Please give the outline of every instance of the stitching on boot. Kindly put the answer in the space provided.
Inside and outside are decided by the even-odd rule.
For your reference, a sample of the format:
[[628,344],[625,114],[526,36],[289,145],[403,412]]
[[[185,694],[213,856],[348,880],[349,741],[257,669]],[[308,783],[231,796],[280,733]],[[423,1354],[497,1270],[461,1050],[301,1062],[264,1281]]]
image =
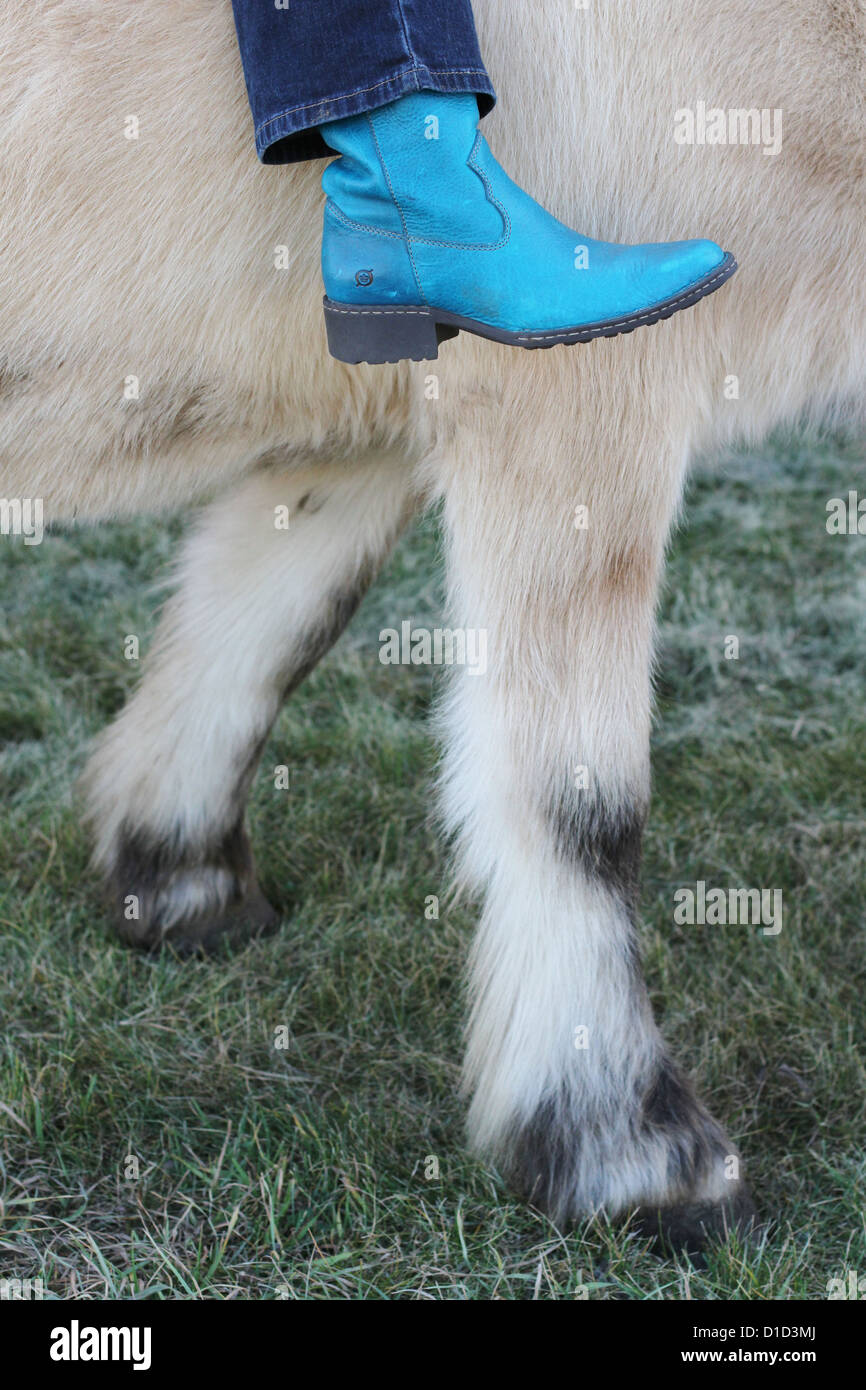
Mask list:
[[384,316],[388,317],[399,314],[419,315],[429,318],[433,312],[427,308],[412,308],[401,306],[395,306],[384,309],[374,309],[366,308],[350,309],[329,303],[325,307],[327,313],[337,313],[358,316]]
[[367,120],[378,156],[392,199],[400,217],[404,232],[404,239],[415,279],[422,300],[428,304],[427,296],[424,291],[412,251],[408,229],[404,213],[396,196],[384,156],[379,143],[371,114],[367,112]]
[[[335,215],[350,229],[364,231],[382,237],[387,237],[403,241],[408,240],[401,234],[390,231],[356,221],[349,217],[329,198],[330,205]],[[411,235],[407,239],[417,245],[430,245],[477,251],[486,251],[499,249],[503,243],[480,244],[454,243],[434,240]]]
[[348,217],[330,197],[327,204],[330,212],[334,215],[347,227],[353,230],[361,230],[379,236],[398,240],[402,242],[406,240],[403,234],[397,233],[358,222]]
[[367,112],[366,116],[391,196],[404,228],[404,236],[355,221],[334,205],[336,212],[347,227],[402,240],[406,242],[418,286],[426,303],[426,299],[411,249],[411,244],[435,246],[453,249],[477,251],[495,251],[503,248],[510,240],[512,232],[512,223],[506,208],[496,197],[488,177],[476,162],[476,153],[484,137],[479,130],[466,165],[482,180],[488,200],[499,211],[504,223],[503,234],[498,241],[491,243],[475,243],[448,241],[420,236],[409,233],[405,217],[394,190],[383,154],[377,138],[371,114]]
[[[656,306],[639,315],[619,318],[600,322],[620,328],[632,324],[639,324],[658,315],[660,309],[673,309],[700,289],[702,298],[713,285],[728,277],[731,267],[728,265],[710,280],[695,282],[676,298],[659,302]],[[518,335],[518,341],[557,341],[570,336],[575,332],[590,331],[594,325],[588,324],[575,328],[568,329],[554,333],[533,333]]]

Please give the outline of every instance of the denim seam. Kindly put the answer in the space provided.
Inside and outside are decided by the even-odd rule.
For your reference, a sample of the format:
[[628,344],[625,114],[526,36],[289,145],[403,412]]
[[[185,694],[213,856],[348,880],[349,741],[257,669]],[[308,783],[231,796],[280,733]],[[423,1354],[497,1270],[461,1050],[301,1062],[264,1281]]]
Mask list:
[[405,43],[410,57],[412,58],[413,66],[416,70],[419,67],[418,58],[413,48],[409,34],[408,25],[403,5],[402,0],[397,0],[397,6],[400,16]]
[[423,302],[428,303],[420,278],[410,242],[409,231],[403,211],[396,196],[384,156],[377,137],[371,113],[367,112],[366,117],[377,153],[392,199],[400,217],[404,232],[404,240],[416,283]]
[[[370,86],[342,94],[338,97],[323,98],[317,101],[285,109],[274,116],[260,123],[256,128],[257,135],[269,126],[286,117],[301,111],[313,109],[320,106],[327,106],[338,100],[345,100],[352,97],[364,95],[418,70],[418,64],[413,64],[402,68],[388,77]],[[455,69],[427,69],[431,76],[435,77],[466,74],[487,76],[485,68],[472,67]]]

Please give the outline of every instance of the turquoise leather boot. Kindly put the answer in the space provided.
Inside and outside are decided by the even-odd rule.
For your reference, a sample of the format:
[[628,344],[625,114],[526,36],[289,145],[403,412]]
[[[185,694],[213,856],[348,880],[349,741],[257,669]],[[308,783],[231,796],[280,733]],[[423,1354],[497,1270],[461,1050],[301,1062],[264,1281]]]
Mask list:
[[440,342],[464,330],[495,341],[526,348],[543,348],[621,334],[670,316],[719,288],[738,268],[733,257],[708,240],[624,246],[591,240],[567,228],[519,188],[498,165],[479,129],[475,96],[424,92],[407,95],[382,108],[321,126],[326,143],[342,156],[326,167],[323,251],[324,304],[330,352],[339,360],[352,363],[436,359]]

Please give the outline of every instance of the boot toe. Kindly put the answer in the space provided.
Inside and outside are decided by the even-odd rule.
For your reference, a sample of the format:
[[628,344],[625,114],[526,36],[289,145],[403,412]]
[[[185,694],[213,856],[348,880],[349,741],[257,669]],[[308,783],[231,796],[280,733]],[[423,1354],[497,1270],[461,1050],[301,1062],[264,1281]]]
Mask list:
[[646,247],[647,255],[644,280],[644,297],[647,303],[659,303],[674,296],[710,276],[725,260],[725,252],[714,242],[705,238]]

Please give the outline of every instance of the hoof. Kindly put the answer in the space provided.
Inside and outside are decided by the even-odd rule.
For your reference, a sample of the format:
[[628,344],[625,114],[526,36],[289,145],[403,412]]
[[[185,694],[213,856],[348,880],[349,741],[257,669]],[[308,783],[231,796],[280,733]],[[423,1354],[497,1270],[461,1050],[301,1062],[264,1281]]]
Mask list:
[[281,918],[259,888],[249,841],[240,822],[219,840],[204,848],[182,850],[179,835],[159,838],[123,831],[109,877],[112,898],[117,905],[116,929],[124,944],[153,953],[167,946],[179,954],[210,954],[222,945],[239,945],[275,930]]
[[279,925],[281,916],[265,897],[256,883],[238,903],[231,903],[223,910],[207,911],[179,920],[166,930],[153,923],[142,931],[140,923],[123,921],[118,924],[118,933],[125,944],[152,953],[168,948],[183,956],[214,954],[221,946],[237,946],[273,933]]
[[691,1256],[701,1256],[710,1244],[724,1241],[733,1233],[744,1239],[754,1239],[760,1230],[757,1212],[748,1189],[742,1186],[733,1197],[721,1202],[695,1202],[657,1209],[642,1209],[638,1211],[636,1228],[640,1234],[651,1238],[656,1252],[663,1255],[683,1254]]

